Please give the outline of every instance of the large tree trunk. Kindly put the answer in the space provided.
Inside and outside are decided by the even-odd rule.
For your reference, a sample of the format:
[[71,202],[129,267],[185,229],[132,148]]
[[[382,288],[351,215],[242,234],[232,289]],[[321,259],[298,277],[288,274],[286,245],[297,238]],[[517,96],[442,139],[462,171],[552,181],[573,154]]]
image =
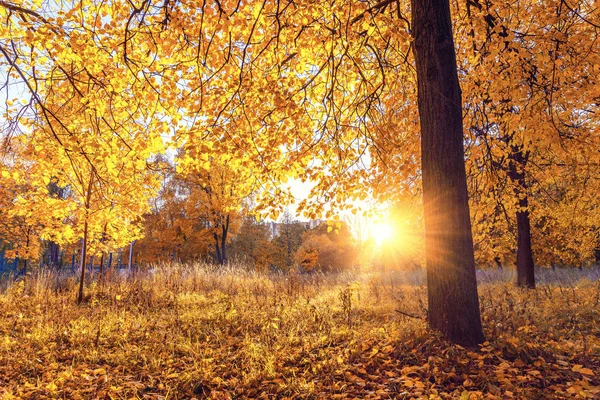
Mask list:
[[449,4],[449,0],[412,0],[412,22],[418,86],[418,101],[421,129],[422,170],[428,294],[428,322],[431,328],[439,331],[452,341],[467,346],[479,344],[484,341],[480,316],[464,161],[461,94],[458,79]]

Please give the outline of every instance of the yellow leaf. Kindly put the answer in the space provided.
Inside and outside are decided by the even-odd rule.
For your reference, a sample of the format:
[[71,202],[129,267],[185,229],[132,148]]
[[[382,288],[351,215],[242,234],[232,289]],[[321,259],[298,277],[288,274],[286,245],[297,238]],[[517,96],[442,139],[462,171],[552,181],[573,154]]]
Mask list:
[[57,391],[58,387],[57,386],[54,382],[50,382],[47,386],[46,384],[46,389],[53,392],[56,391]]

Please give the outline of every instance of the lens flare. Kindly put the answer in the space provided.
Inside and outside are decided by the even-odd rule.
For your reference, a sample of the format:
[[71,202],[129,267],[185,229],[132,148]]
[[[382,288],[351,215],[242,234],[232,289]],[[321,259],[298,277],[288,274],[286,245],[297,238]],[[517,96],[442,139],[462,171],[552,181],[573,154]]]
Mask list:
[[377,245],[381,246],[387,241],[389,241],[394,235],[394,231],[393,227],[389,224],[384,222],[378,222],[370,225],[370,235],[373,239]]

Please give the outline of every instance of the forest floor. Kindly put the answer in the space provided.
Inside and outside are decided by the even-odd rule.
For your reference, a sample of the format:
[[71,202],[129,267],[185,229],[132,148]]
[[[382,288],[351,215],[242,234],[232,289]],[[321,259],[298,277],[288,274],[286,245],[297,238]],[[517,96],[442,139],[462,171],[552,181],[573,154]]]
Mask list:
[[487,342],[472,350],[448,343],[426,328],[426,286],[408,283],[393,274],[289,275],[270,276],[230,269],[218,272],[201,265],[195,266],[166,266],[132,278],[114,277],[87,285],[84,305],[75,305],[76,278],[62,278],[47,272],[31,275],[3,287],[0,296],[0,398],[138,399],[189,398],[231,399],[240,398],[422,398],[499,399],[600,398],[600,281],[584,279],[540,284],[537,290],[519,290],[507,282],[481,283],[479,289],[483,321]]

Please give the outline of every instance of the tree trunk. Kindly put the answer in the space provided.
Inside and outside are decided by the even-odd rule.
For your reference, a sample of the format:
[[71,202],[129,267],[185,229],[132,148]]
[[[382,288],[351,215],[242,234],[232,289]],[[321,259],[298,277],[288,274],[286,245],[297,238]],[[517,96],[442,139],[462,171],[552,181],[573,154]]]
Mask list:
[[84,285],[86,262],[87,249],[88,229],[88,216],[89,210],[91,203],[91,198],[93,186],[94,170],[93,172],[93,168],[90,172],[90,177],[89,182],[87,188],[85,206],[85,212],[84,229],[82,242],[81,259],[81,272],[80,281],[77,299],[77,304],[81,304],[83,300],[84,294]]
[[213,237],[215,241],[215,251],[217,258],[217,262],[219,265],[223,265],[223,259],[221,255],[220,247],[220,243],[219,236],[215,233],[213,233]]
[[84,235],[82,240],[81,259],[81,271],[79,287],[77,299],[77,304],[81,304],[83,300],[84,294],[84,286],[86,263],[87,244],[88,228],[88,224],[87,219],[84,223]]
[[49,263],[52,268],[58,269],[60,265],[60,248],[58,244],[52,241],[49,241],[48,243],[49,259]]
[[527,183],[525,177],[525,167],[528,160],[529,154],[523,152],[522,147],[518,145],[512,145],[511,150],[508,175],[515,186],[514,192],[518,199],[518,209],[516,213],[517,227],[517,287],[535,288],[535,273],[531,239],[530,215],[528,210]]
[[128,267],[128,275],[131,275],[132,260],[133,254],[133,246],[135,241],[132,241],[130,244],[129,248]]
[[[531,234],[529,213],[526,209],[525,211],[519,211],[516,213],[518,236],[517,259],[517,286],[533,289],[535,288],[535,273],[531,242]],[[521,207],[527,207],[527,196],[518,202]]]
[[228,214],[225,219],[225,222],[220,224],[221,225],[214,228],[217,229],[221,228],[221,234],[219,235],[217,231],[213,231],[213,236],[215,244],[215,251],[217,259],[217,263],[220,265],[224,265],[227,264],[226,243],[230,221],[230,217]]
[[[102,251],[100,261],[100,266],[99,271],[101,278],[102,279],[104,271],[103,269],[104,259],[104,255],[105,255],[104,251]],[[105,239],[106,239],[107,223],[104,224],[102,235],[101,238],[101,243],[104,243]]]
[[227,215],[225,224],[222,227],[221,247],[221,251],[222,263],[223,265],[227,264],[226,245],[226,241],[228,233],[229,225],[230,221],[230,217],[231,216]]
[[104,252],[101,253],[100,264],[99,273],[102,280],[104,273],[104,267],[103,269],[105,254]]
[[430,327],[441,332],[451,341],[468,346],[479,344],[484,341],[479,308],[464,159],[461,94],[458,79],[449,4],[449,0],[412,0],[412,22],[418,86],[418,102],[421,130],[422,171],[428,295],[428,322]]
[[[27,258],[24,259],[23,276],[24,274],[24,277],[27,272],[27,267],[28,265],[27,260],[28,262]],[[26,243],[26,248],[29,249],[30,241],[29,230],[28,233]]]

